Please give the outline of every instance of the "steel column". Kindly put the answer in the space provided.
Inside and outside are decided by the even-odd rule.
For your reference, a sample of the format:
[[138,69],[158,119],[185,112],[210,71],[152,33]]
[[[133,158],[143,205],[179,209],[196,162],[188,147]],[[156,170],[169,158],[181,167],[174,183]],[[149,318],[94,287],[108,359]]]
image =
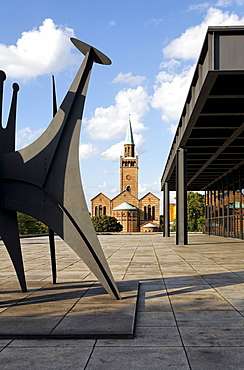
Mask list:
[[187,193],[186,170],[186,150],[180,147],[177,151],[176,175],[176,245],[184,245],[188,244],[187,225]]
[[170,218],[169,207],[170,209],[169,200],[169,186],[168,182],[165,182],[163,191],[164,211],[164,237],[170,237]]

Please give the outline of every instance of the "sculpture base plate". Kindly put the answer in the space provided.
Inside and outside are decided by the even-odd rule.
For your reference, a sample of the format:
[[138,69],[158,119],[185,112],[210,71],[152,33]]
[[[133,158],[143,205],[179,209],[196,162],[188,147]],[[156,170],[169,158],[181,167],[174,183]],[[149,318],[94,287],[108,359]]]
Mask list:
[[112,339],[124,339],[133,338],[137,300],[138,290],[138,281],[124,281],[117,283],[123,299],[118,301],[111,298],[100,284],[92,281],[84,281],[82,282],[69,282],[54,284],[49,283],[44,285],[39,289],[29,289],[27,293],[22,293],[17,289],[10,289],[3,291],[0,297],[0,339],[43,339]]

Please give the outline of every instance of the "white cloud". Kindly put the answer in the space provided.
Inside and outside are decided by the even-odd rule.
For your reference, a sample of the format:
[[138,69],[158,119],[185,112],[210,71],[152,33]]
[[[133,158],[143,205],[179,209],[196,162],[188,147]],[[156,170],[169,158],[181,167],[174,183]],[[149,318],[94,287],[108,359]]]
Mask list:
[[145,76],[133,76],[131,72],[123,74],[124,73],[119,73],[116,77],[112,82],[113,83],[115,83],[128,84],[132,86],[137,86],[144,82],[146,80]]
[[175,59],[172,59],[168,61],[164,61],[160,64],[160,68],[162,69],[166,69],[169,72],[175,71],[175,70],[177,67],[181,67],[181,65],[180,61],[179,61]]
[[32,130],[28,127],[22,129],[17,132],[17,136],[16,145],[17,149],[20,149],[28,145],[38,138],[43,132],[45,130],[43,129]]
[[147,24],[153,24],[157,26],[161,23],[163,22],[163,18],[151,18]]
[[167,128],[168,132],[169,131],[174,135],[176,131],[177,128],[177,124],[171,124],[170,127]]
[[195,61],[199,55],[199,54],[208,26],[220,26],[239,25],[243,25],[244,17],[240,17],[234,13],[229,13],[229,11],[224,12],[221,10],[216,8],[210,7],[207,11],[206,15],[202,23],[194,27],[189,28],[179,37],[170,42],[163,50],[164,56],[167,58],[179,58],[185,60],[189,60],[191,59]]
[[131,116],[131,120],[133,132],[139,132],[146,129],[142,122],[142,118],[148,109],[149,97],[145,88],[139,85],[136,89],[126,89],[119,91],[115,98],[115,105],[105,108],[101,107],[96,109],[93,117],[89,120],[84,120],[86,132],[94,139],[106,140],[109,139],[115,139],[120,137],[125,134],[128,125],[129,113]]
[[74,63],[77,62],[77,54],[71,54],[72,44],[69,39],[69,38],[74,36],[74,32],[71,28],[55,25],[52,19],[45,19],[40,27],[23,33],[17,41],[16,45],[8,45],[0,44],[0,68],[3,69],[10,78],[17,78],[25,80],[36,77],[44,74],[57,72]]
[[143,184],[138,183],[138,192],[139,192],[141,196],[147,194],[148,192],[157,193],[161,193],[160,182],[159,180],[151,183]]
[[153,107],[162,111],[162,119],[166,122],[179,119],[180,115],[182,112],[183,107],[193,74],[195,68],[196,67],[192,66],[187,69],[183,70],[180,74],[174,73],[169,73],[165,71],[161,71],[156,78],[155,91],[153,95],[151,103]]
[[101,154],[101,158],[104,160],[108,160],[117,161],[120,156],[121,154],[122,156],[123,148],[124,141],[122,141],[113,145],[108,149]]
[[[108,160],[117,161],[122,154],[123,156],[124,141],[122,141],[120,142],[115,144],[111,146],[111,147],[101,154],[101,158],[104,160]],[[138,134],[133,134],[133,136],[135,144],[135,148],[137,153],[142,153],[144,152],[143,148],[143,144],[144,144],[146,140],[144,139],[142,135]]]
[[88,143],[84,144],[80,144],[79,149],[79,159],[85,159],[93,156],[98,153],[98,149],[91,144],[91,143]]
[[196,10],[201,12],[206,10],[209,6],[209,3],[205,2],[206,3],[197,4],[193,4],[188,7],[188,9],[189,11]]
[[113,20],[112,20],[107,23],[111,26],[115,26],[116,24],[117,23]]
[[231,0],[218,0],[218,2],[214,5],[217,6],[222,7],[226,7],[232,4],[233,1]]
[[107,183],[105,181],[97,186],[99,187],[97,188],[101,189],[105,189],[107,187]]

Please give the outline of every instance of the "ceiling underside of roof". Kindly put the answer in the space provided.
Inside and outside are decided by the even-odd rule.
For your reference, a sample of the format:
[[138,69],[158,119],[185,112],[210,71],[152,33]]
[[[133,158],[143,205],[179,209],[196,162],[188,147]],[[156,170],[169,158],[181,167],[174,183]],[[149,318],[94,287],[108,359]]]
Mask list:
[[[223,177],[244,162],[244,71],[214,71],[208,75],[204,84],[207,88],[202,90],[193,111],[189,126],[182,138],[179,147],[184,147],[187,151],[187,190],[193,190],[198,191],[207,189],[212,184]],[[170,190],[175,190],[175,185],[176,181],[174,168],[168,180]]]

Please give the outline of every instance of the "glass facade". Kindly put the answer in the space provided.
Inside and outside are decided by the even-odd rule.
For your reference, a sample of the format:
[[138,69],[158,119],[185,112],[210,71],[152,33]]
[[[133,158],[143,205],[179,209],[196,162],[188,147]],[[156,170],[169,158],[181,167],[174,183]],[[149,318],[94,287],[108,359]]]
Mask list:
[[244,166],[243,164],[210,186],[205,193],[206,205],[206,225],[205,232],[212,235],[244,239],[243,235],[244,233]]

